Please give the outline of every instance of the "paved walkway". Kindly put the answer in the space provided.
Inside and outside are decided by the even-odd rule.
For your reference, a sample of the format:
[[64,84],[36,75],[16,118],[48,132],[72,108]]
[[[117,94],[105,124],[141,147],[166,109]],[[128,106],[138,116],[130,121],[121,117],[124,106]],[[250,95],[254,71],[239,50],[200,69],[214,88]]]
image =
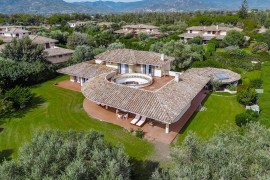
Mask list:
[[74,91],[81,92],[81,88],[80,83],[76,83],[72,82],[69,80],[64,80],[66,81],[62,81],[55,84],[55,86],[60,87],[66,89],[68,89]]

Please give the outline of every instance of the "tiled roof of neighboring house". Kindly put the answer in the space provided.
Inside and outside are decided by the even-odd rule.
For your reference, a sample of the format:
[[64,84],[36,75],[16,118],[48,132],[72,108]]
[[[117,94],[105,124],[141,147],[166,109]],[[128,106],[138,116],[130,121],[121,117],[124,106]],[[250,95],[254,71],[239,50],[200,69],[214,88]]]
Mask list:
[[226,35],[222,35],[210,36],[204,35],[201,33],[196,34],[194,33],[184,33],[178,36],[181,36],[179,37],[188,38],[200,37],[203,38],[205,40],[209,40],[213,38],[216,38],[218,40],[223,40],[225,36]]
[[[241,76],[239,74],[227,69],[214,68],[209,67],[205,68],[193,68],[187,71],[198,74],[200,76],[208,77],[215,81],[218,81],[224,83],[232,83],[240,80],[241,78]],[[219,75],[223,75],[221,77],[221,79]]]
[[30,31],[18,28],[11,28],[7,31],[4,30],[0,32],[3,33],[8,33],[17,34],[15,33],[21,34],[26,33],[30,33]]
[[35,35],[29,35],[30,40],[31,39],[33,43],[38,44],[54,43],[56,43],[59,41],[57,40],[41,36]]
[[188,107],[191,102],[210,80],[210,78],[202,76],[197,75],[196,73],[187,71],[181,75],[181,81],[177,82],[173,80],[161,88],[155,91],[147,91],[147,90],[131,88],[123,85],[116,84],[107,80],[107,75],[111,74],[104,74],[96,77],[86,82],[82,87],[82,91],[86,98],[95,102],[107,105],[118,109],[136,114],[139,114],[158,121],[171,124],[179,120],[177,116]]
[[188,28],[187,29],[187,30],[202,31],[228,31],[233,30],[242,31],[244,30],[236,27],[231,28],[231,27],[214,26],[193,26]]
[[139,28],[146,29],[158,29],[159,27],[151,25],[141,24],[137,24],[133,25],[126,25],[122,27],[125,28],[132,28],[141,29]]
[[110,26],[114,23],[112,22],[100,22],[96,24],[100,25],[98,26],[104,26],[102,25],[109,26]]
[[4,41],[2,42],[6,42],[7,43],[12,41],[13,37],[0,36],[0,39]]
[[55,48],[46,49],[43,51],[47,52],[47,56],[50,57],[60,55],[72,54],[74,51],[74,50],[67,49],[59,47]]
[[162,34],[160,32],[156,30],[150,31],[145,30],[145,29],[133,31],[134,30],[127,30],[122,29],[114,31],[114,33],[119,34],[127,34],[132,33],[130,34],[134,33],[137,34],[144,33],[150,35],[158,35]]
[[169,56],[165,56],[164,60],[165,61],[161,60],[161,54],[153,52],[143,51],[134,50],[128,49],[115,49],[113,50],[109,50],[96,56],[95,58],[99,60],[110,62],[128,64],[147,64],[157,66],[162,66],[167,64],[168,63],[173,61],[175,59],[174,58]]
[[77,64],[64,68],[61,69],[56,72],[60,73],[75,76],[86,78],[86,79],[90,79],[99,75],[102,74],[114,71],[116,70],[114,68],[110,68],[106,66],[97,64],[92,64],[89,62],[83,62],[78,64]]

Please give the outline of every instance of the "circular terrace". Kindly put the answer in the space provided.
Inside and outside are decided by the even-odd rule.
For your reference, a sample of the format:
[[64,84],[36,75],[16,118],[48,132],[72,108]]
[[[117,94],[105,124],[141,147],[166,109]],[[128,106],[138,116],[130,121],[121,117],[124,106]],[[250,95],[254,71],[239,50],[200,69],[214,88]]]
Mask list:
[[112,77],[111,81],[117,84],[125,85],[130,87],[139,88],[150,86],[153,82],[153,78],[150,76],[144,74],[136,73],[130,73],[126,74],[119,74]]

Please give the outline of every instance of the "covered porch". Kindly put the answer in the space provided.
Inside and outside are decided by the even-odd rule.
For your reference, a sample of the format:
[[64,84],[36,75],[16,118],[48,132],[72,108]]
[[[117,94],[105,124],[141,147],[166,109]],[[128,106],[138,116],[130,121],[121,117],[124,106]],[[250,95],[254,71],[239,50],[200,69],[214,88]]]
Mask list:
[[[102,106],[95,103],[87,99],[84,100],[83,106],[88,115],[93,118],[120,126],[128,130],[133,129],[135,132],[139,128],[143,129],[144,134],[144,138],[150,141],[157,141],[163,143],[168,144],[172,143],[175,138],[176,138],[180,131],[188,121],[194,113],[200,106],[202,102],[207,95],[207,90],[202,90],[194,99],[191,103],[191,106],[177,122],[169,125],[167,125],[157,121],[147,119],[146,123],[144,123],[141,127],[131,124],[131,121],[134,119],[135,115],[131,113],[128,113],[129,115],[128,119],[118,119],[116,116],[116,109],[111,107]],[[123,115],[127,113],[119,111],[119,113]]]

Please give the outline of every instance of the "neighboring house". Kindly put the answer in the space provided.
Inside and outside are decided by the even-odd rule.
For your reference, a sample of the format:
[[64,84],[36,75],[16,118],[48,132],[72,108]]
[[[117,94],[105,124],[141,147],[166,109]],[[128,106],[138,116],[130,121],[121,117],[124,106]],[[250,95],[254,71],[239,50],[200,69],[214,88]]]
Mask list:
[[74,22],[68,22],[68,23],[71,28],[80,27],[85,25],[89,23],[89,22],[76,21]]
[[128,34],[137,35],[141,33],[143,33],[147,34],[151,36],[159,37],[162,34],[158,31],[159,27],[150,25],[141,24],[137,24],[135,25],[127,25],[123,26],[121,30],[114,31],[114,33],[119,34]]
[[[213,68],[193,68],[181,73],[169,71],[170,65],[174,58],[157,53],[124,49],[118,49],[105,52],[97,56],[94,61],[80,63],[57,71],[60,73],[66,74],[71,76],[70,81],[82,84],[82,94],[90,101],[99,105],[103,106],[112,111],[112,107],[116,112],[119,110],[123,112],[140,116],[164,125],[166,134],[170,132],[170,126],[174,126],[187,113],[191,116],[196,110],[205,97],[206,88],[210,81],[218,81],[222,84],[235,84],[241,79],[240,75],[229,70]],[[169,72],[164,74],[162,69]],[[186,121],[181,123],[186,124]]]
[[195,37],[199,37],[203,38],[204,43],[206,43],[213,38],[215,38],[218,40],[223,40],[225,36],[226,36],[228,31],[234,30],[242,32],[243,30],[239,28],[234,27],[234,28],[227,27],[213,26],[195,26],[187,28],[187,33],[181,34],[180,37],[182,40],[186,41]]
[[29,37],[32,41],[32,42],[36,44],[43,45],[45,49],[44,51],[47,53],[47,57],[48,61],[49,61],[55,64],[57,63],[61,63],[69,60],[71,57],[74,51],[72,50],[59,47],[58,47],[54,44],[58,42],[57,40],[45,37],[36,35],[29,35]]
[[100,26],[105,26],[109,27],[114,23],[112,22],[100,22],[96,24]]
[[0,26],[0,38],[5,42],[9,42],[13,39],[11,38],[18,38],[20,39],[26,36],[31,34],[31,31],[26,30],[24,26]]

